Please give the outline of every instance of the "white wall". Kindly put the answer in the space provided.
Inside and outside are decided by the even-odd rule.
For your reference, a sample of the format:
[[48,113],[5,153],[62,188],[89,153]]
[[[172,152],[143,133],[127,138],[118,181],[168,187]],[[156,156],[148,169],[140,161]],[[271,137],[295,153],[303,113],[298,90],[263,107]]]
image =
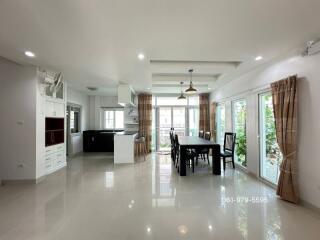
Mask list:
[[0,144],[0,179],[5,180],[23,180],[36,178],[36,83],[37,79],[36,74],[36,68],[22,66],[13,62],[0,58],[0,81],[1,85],[0,92],[1,125]]
[[69,86],[67,89],[67,103],[78,105],[81,107],[81,117],[80,121],[81,127],[81,133],[79,134],[71,134],[70,136],[70,140],[68,152],[69,154],[73,154],[78,153],[83,151],[83,140],[82,131],[88,130],[89,128],[89,116],[90,112],[89,107],[89,97],[85,94],[76,90],[72,89]]
[[[320,166],[318,148],[320,145],[320,129],[319,124],[320,114],[320,110],[319,106],[320,102],[320,55],[304,57],[291,53],[268,64],[260,67],[238,78],[211,93],[211,101],[221,102],[226,101],[228,104],[226,110],[231,114],[231,106],[230,101],[241,96],[246,99],[248,112],[247,121],[247,134],[248,138],[247,147],[247,152],[248,170],[259,177],[259,145],[257,136],[258,134],[258,92],[269,87],[270,83],[281,79],[291,75],[297,74],[299,78],[298,87],[298,93],[299,103],[298,112],[299,118],[298,129],[299,133],[298,148],[298,175],[301,198],[305,201],[312,204],[320,209],[320,176],[319,172]],[[227,130],[231,130],[231,115],[229,114],[227,126]]]

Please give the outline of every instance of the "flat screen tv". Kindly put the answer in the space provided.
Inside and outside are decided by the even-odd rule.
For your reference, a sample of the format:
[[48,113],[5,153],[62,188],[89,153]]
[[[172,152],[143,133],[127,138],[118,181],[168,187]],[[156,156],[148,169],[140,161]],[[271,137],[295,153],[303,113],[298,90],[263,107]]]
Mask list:
[[64,118],[46,118],[45,121],[45,147],[50,146],[58,144],[64,143]]

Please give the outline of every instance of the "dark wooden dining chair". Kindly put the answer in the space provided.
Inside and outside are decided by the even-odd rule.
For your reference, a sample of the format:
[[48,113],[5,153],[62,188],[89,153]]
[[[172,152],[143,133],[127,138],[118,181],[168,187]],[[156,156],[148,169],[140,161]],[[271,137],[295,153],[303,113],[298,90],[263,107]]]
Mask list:
[[[206,149],[206,148],[196,152],[197,153],[196,164],[198,164],[198,161],[199,157],[203,159],[204,161],[208,160],[207,161],[210,166],[209,155],[209,149]],[[205,132],[204,135],[204,139],[210,141],[211,139],[211,132]]]
[[[187,150],[185,154],[186,160],[186,165],[190,167],[192,167],[192,172],[194,172],[194,167],[196,155],[193,151],[189,151]],[[175,156],[176,161],[175,165],[179,170],[180,160],[180,147],[179,143],[178,136],[176,133],[174,137],[175,147]]]
[[[234,154],[236,138],[236,133],[228,132],[225,133],[223,150],[220,154],[220,157],[223,158],[223,163],[224,171],[226,167],[226,163],[232,162],[233,168],[235,168],[234,158]],[[231,158],[231,161],[226,162],[227,157],[228,158]]]
[[202,130],[200,130],[198,136],[201,138],[205,137],[204,136],[204,131]]
[[175,149],[174,134],[173,130],[171,129],[169,133],[170,137],[171,149],[171,158],[174,163],[175,163],[175,151],[174,153]]

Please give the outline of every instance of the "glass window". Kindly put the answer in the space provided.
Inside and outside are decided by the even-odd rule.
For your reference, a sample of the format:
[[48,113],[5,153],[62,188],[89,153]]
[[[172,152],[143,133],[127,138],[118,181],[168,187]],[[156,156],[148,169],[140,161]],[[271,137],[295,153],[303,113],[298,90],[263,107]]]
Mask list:
[[271,92],[260,95],[260,156],[260,176],[273,184],[277,184],[278,179],[279,175],[279,167],[282,161],[282,155],[278,146],[276,136],[275,121],[274,117],[272,100],[272,96]]
[[104,129],[114,130],[117,129],[124,129],[124,110],[122,109],[106,109],[108,110],[104,110],[104,115],[103,113],[104,118],[103,119],[104,125]]
[[157,143],[156,138],[156,113],[155,108],[152,108],[152,151],[155,151],[156,149],[156,141]]
[[246,101],[244,100],[237,100],[232,103],[233,112],[232,117],[233,115],[233,130],[236,134],[236,138],[235,161],[240,165],[245,167],[247,166],[246,153]]
[[199,128],[199,109],[197,108],[190,108],[189,111],[189,136],[198,136]]
[[172,127],[172,108],[170,107],[160,107],[159,110],[159,121],[158,119],[159,125],[159,145],[158,149],[162,151],[162,150],[165,151],[170,149],[171,142],[170,141],[169,134],[170,130]]
[[194,136],[198,136],[199,126],[199,96],[191,95],[187,99],[181,100],[177,99],[177,96],[153,96],[153,108],[154,108],[152,116],[152,143],[153,149],[161,151],[166,151],[170,150],[170,142],[169,133],[171,128],[174,128],[176,134],[180,136],[190,135]]
[[114,129],[114,111],[112,110],[108,111],[105,111],[104,113],[105,119],[105,123],[104,128],[109,129]]
[[174,97],[157,97],[157,106],[182,106],[187,105],[187,99],[180,99],[178,100],[176,96]]
[[156,104],[156,97],[154,96],[152,96],[152,106],[155,106]]
[[199,96],[189,96],[188,99],[189,103],[188,101],[189,106],[199,106]]
[[223,103],[219,104],[218,104],[216,112],[216,122],[217,136],[216,134],[217,139],[216,140],[218,144],[223,145],[224,143],[225,125],[225,104]]

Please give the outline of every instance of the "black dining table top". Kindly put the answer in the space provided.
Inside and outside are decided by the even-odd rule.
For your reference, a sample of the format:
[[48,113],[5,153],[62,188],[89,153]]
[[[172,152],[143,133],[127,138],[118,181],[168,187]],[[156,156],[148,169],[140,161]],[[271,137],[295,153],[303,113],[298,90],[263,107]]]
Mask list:
[[178,138],[180,147],[181,146],[200,146],[198,145],[205,146],[211,146],[215,144],[214,142],[207,140],[206,139],[194,136],[179,136]]

